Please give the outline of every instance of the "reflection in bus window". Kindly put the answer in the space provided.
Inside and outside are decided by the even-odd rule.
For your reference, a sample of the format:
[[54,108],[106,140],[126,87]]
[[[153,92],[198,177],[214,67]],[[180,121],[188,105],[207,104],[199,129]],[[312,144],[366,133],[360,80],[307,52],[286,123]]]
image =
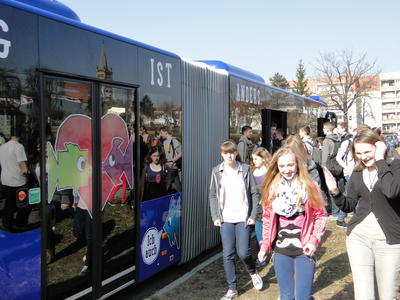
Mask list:
[[135,137],[133,126],[135,122],[134,113],[136,89],[126,88],[107,85],[100,85],[100,97],[102,109],[101,132],[102,190],[103,251],[103,280],[113,276],[117,276],[127,269],[132,269],[135,263],[134,246],[135,237],[134,224],[134,178],[133,173],[135,165]]
[[39,106],[37,100],[36,90],[32,80],[35,74],[33,70],[28,68],[24,73],[15,73],[11,70],[6,70],[0,69],[0,156],[1,178],[0,209],[0,216],[2,220],[0,229],[8,231],[12,233],[20,233],[31,230],[38,227],[40,219],[38,201],[29,197],[29,190],[38,188],[38,182],[34,172],[34,165],[38,155],[36,148],[36,140],[38,136],[39,128]]
[[91,183],[91,125],[92,85],[86,82],[53,78],[45,78],[44,95],[48,105],[48,123],[46,127],[47,143],[46,154],[47,152],[46,165],[48,196],[45,214],[47,221],[46,258],[48,274],[48,298],[66,297],[90,285],[90,269],[92,261],[91,249],[92,223],[91,212],[92,208]]

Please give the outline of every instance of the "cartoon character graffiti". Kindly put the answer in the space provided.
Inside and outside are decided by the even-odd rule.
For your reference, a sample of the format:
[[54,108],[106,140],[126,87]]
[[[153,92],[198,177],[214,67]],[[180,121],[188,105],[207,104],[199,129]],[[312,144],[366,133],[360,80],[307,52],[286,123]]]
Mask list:
[[88,162],[88,149],[81,150],[79,146],[71,143],[65,144],[65,150],[54,151],[51,143],[47,143],[48,151],[48,159],[47,161],[51,175],[56,174],[59,176],[49,176],[48,181],[48,202],[50,202],[55,192],[58,191],[68,189],[72,189],[74,194],[79,194],[80,187],[89,185],[88,181],[92,171],[91,166]]
[[171,197],[168,213],[163,228],[165,232],[166,232],[168,237],[169,243],[171,247],[176,245],[177,249],[181,248],[180,247],[180,227],[181,205],[181,198],[179,195],[178,198]]
[[[48,165],[48,202],[50,202],[55,192],[65,189],[72,189],[75,197],[81,201],[87,209],[90,215],[92,215],[92,151],[91,128],[91,118],[84,115],[74,114],[67,117],[59,127],[57,133],[54,148],[49,141],[47,145]],[[132,145],[129,139],[128,130],[126,124],[120,116],[114,113],[108,113],[101,119],[101,133],[102,139],[101,144],[102,196],[101,200],[103,209],[106,202],[113,198],[117,190],[122,187],[123,189],[123,197],[122,201],[125,202],[126,187],[133,188],[133,174]]]

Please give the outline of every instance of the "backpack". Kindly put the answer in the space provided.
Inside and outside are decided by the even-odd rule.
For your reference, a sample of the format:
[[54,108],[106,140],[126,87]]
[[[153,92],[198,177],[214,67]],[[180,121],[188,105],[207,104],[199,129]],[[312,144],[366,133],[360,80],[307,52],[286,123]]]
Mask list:
[[[172,138],[170,143],[170,147],[172,147],[173,155],[172,157],[175,158],[176,156],[176,152],[173,141],[175,139],[173,138]],[[179,159],[175,161],[175,163],[177,167],[177,168],[181,170],[182,168],[182,157],[180,158]]]
[[334,140],[330,138],[327,139],[331,140],[334,144],[334,148],[332,153],[328,155],[328,157],[326,163],[326,168],[331,172],[333,176],[338,177],[342,176],[343,172],[343,169],[339,164],[336,159],[337,154],[341,144],[341,142],[339,141]]
[[[311,155],[311,160],[313,160],[319,167],[321,164],[322,156],[321,152],[322,152],[320,148],[314,146],[311,142],[307,140],[307,141],[303,142],[311,147],[311,152],[310,157]],[[308,147],[307,150],[308,152]]]
[[350,151],[352,143],[353,143],[353,136],[351,134],[347,134],[342,140],[340,144],[341,146],[345,141],[349,141],[345,152],[344,153],[342,159],[346,164],[347,166],[348,159],[348,155]]

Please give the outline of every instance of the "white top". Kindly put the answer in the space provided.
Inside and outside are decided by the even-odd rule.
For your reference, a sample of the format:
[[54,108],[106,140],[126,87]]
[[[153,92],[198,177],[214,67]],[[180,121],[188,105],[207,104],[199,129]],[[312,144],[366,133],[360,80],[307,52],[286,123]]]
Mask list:
[[347,139],[341,143],[340,147],[338,151],[337,157],[340,157],[343,161],[347,168],[344,168],[343,172],[345,177],[346,176],[350,176],[354,168],[355,164],[355,162],[353,158],[353,153],[352,155],[351,149],[348,148],[350,143],[352,143],[352,139]]
[[1,184],[12,187],[17,187],[22,186],[26,184],[26,178],[21,171],[17,163],[27,161],[27,159],[23,145],[16,141],[10,140],[10,141],[0,146],[0,154],[1,176]]
[[367,238],[373,240],[386,240],[386,239],[385,235],[380,226],[373,212],[370,212],[368,216],[364,218],[364,220],[355,226],[352,232],[354,232]]
[[245,222],[247,218],[248,210],[248,204],[246,192],[242,174],[237,170],[227,171],[227,167],[222,174],[221,183],[221,188],[223,203],[222,215],[224,222],[233,223],[241,222]]

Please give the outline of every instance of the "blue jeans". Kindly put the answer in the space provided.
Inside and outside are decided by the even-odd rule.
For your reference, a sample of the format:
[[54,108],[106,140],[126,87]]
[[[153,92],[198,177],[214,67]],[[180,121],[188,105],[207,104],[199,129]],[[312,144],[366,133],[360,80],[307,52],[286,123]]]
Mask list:
[[[344,212],[340,210],[338,206],[335,203],[332,196],[329,196],[331,200],[332,209],[331,210],[331,214],[336,217],[337,217],[337,221],[343,222],[347,216],[347,213]],[[337,183],[340,190],[343,192],[344,188],[344,180],[343,178],[339,180],[337,180]]]
[[388,245],[385,240],[373,240],[353,232],[346,238],[347,251],[351,267],[354,285],[354,294],[356,300],[375,300],[375,278],[380,299],[384,300],[389,299],[396,299],[397,284],[397,280],[400,269],[400,244]]
[[280,300],[308,300],[313,299],[312,294],[313,278],[314,280],[315,263],[312,258],[304,255],[296,256],[292,257],[278,253],[274,253],[274,267],[280,291]]
[[347,215],[348,214],[342,211],[341,211],[335,203],[332,197],[331,198],[332,209],[331,214],[336,217],[337,217],[337,221],[343,222]]
[[236,252],[239,257],[244,263],[247,270],[249,274],[255,274],[255,263],[252,258],[250,252],[250,226],[247,226],[245,222],[233,223],[228,223],[224,222],[221,226],[220,231],[222,243],[223,251],[223,259],[224,267],[226,278],[227,283],[230,290],[237,290],[236,273],[235,254]]

